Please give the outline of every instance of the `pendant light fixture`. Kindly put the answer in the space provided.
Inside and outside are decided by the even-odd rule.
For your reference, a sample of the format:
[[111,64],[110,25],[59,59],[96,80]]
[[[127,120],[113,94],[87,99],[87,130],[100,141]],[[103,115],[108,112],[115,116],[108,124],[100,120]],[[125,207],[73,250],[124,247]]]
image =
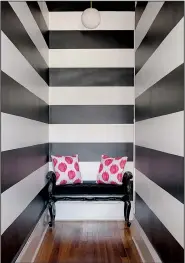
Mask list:
[[92,0],[90,3],[90,8],[88,8],[83,12],[81,17],[82,23],[86,28],[91,29],[95,29],[100,23],[101,19],[100,14],[98,10],[94,8],[92,8]]

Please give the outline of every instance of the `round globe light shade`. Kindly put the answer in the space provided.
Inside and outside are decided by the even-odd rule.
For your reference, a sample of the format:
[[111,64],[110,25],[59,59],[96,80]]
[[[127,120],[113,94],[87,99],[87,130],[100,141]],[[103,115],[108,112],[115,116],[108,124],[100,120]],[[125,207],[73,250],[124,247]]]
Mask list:
[[93,29],[97,27],[100,23],[101,20],[99,11],[97,9],[93,8],[89,8],[87,9],[83,12],[81,17],[82,23],[85,27],[89,29]]

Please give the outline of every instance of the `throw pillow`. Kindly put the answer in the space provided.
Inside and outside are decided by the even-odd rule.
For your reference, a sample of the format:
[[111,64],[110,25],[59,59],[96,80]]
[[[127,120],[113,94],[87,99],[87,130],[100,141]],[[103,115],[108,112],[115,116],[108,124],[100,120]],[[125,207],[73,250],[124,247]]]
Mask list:
[[126,164],[128,158],[126,157],[111,157],[106,155],[102,155],[98,173],[96,182],[99,184],[111,184],[120,185],[122,184],[123,174],[124,168]]
[[56,177],[56,185],[73,184],[75,184],[82,183],[82,179],[80,170],[79,165],[78,155],[68,156],[55,156],[51,155],[53,167]]

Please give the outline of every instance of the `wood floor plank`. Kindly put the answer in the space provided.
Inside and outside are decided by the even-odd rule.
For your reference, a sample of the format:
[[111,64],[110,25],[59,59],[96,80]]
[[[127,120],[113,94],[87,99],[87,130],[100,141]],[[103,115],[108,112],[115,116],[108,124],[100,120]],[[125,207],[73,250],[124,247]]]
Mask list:
[[65,222],[56,222],[55,226],[52,230],[48,229],[34,263],[83,263],[141,263],[141,260],[132,239],[130,231],[123,222],[110,221],[93,221],[71,222]]

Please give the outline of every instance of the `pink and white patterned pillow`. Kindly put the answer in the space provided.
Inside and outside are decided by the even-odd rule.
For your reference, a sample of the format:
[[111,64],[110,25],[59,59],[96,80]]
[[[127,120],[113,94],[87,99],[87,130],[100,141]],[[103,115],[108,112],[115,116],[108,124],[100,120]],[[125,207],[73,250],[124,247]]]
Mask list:
[[122,183],[124,167],[125,167],[128,157],[110,157],[106,155],[102,155],[98,173],[97,178],[97,184],[112,184],[121,185]]
[[73,184],[75,184],[82,183],[82,179],[80,170],[79,165],[78,155],[68,156],[55,156],[51,155],[53,167],[56,177],[56,185]]

